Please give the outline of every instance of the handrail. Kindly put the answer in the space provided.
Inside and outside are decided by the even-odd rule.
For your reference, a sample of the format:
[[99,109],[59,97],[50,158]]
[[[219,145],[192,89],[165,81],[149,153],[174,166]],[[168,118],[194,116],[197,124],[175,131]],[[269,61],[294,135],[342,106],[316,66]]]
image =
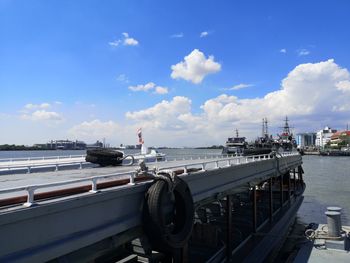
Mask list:
[[58,159],[56,160],[71,158],[82,158],[86,156],[85,154],[83,155],[65,155],[51,156],[25,157],[8,158],[4,158],[0,159],[0,163],[3,162],[7,162],[22,161],[26,161],[41,160],[45,160]]
[[[27,191],[27,202],[22,205],[29,207],[34,204],[34,192],[39,189],[48,188],[79,183],[91,181],[91,193],[97,193],[97,181],[101,179],[108,179],[117,176],[128,175],[130,180],[130,185],[134,185],[135,181],[136,171],[128,171],[130,172],[119,173],[115,173],[106,175],[94,176],[86,178],[43,184],[38,184],[0,190],[0,194],[10,193],[22,191]],[[157,169],[160,170],[169,170],[178,168],[182,168],[184,172],[183,175],[187,175],[188,167],[192,166],[201,165],[201,171],[206,171],[205,169],[208,164],[213,164],[215,165],[213,169],[217,169],[234,165],[241,165],[252,162],[257,162],[271,159],[276,158],[268,154],[264,154],[262,155],[245,156],[237,157],[225,158],[210,160],[203,162],[196,162],[192,163],[173,166],[168,166]],[[284,156],[298,155],[298,153],[282,153],[279,158],[286,157]]]

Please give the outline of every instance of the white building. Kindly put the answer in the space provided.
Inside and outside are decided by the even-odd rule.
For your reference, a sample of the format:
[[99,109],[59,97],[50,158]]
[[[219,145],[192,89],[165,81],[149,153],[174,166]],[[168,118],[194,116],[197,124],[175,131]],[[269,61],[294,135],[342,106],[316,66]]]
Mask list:
[[322,148],[330,141],[331,137],[337,130],[333,129],[329,128],[331,127],[326,126],[323,130],[318,131],[316,135],[316,146]]

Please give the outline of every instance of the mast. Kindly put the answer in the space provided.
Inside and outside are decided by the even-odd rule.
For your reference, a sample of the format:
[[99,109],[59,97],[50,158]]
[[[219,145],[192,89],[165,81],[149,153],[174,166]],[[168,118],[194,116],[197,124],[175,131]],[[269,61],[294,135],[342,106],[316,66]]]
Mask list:
[[268,121],[266,117],[262,119],[262,137],[268,137]]
[[236,135],[237,139],[239,137],[239,133],[237,128],[236,130]]
[[283,128],[284,129],[284,133],[289,135],[290,133],[290,128],[288,122],[289,121],[287,115],[285,119],[285,124]]
[[265,120],[263,117],[262,122],[262,137],[265,137]]

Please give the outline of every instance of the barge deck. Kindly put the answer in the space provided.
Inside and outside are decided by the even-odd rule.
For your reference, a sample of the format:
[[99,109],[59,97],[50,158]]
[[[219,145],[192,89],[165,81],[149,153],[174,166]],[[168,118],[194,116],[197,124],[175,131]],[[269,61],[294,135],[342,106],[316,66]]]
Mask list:
[[[145,260],[149,262],[229,262],[235,257],[235,261],[260,262],[270,255],[273,249],[281,242],[303,199],[302,194],[305,187],[302,176],[302,159],[298,153],[287,153],[279,156],[264,155],[244,157],[226,157],[195,160],[180,160],[147,164],[149,171],[177,174],[187,185],[193,201],[194,215],[191,230],[183,245],[170,250],[156,249],[153,245],[144,220],[145,198],[147,192],[155,182],[154,178],[135,171],[136,166],[99,168],[31,174],[32,175],[12,175],[0,176],[3,181],[0,191],[0,240],[0,261],[29,262],[61,261],[72,262],[116,262],[120,260],[131,262]],[[181,207],[176,210],[178,215],[182,213]],[[167,203],[161,210],[167,210]]]

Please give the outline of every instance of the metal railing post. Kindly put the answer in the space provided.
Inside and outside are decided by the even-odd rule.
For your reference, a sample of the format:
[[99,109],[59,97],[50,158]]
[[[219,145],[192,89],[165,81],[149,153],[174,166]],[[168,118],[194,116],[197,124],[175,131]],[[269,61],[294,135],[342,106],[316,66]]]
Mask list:
[[92,178],[91,190],[89,192],[93,193],[97,193],[98,192],[97,187],[97,178]]
[[36,187],[34,186],[30,186],[26,188],[27,194],[27,202],[22,205],[25,207],[30,207],[34,205],[35,205],[34,198],[34,192],[36,189]]
[[135,174],[133,171],[132,173],[130,173],[129,178],[130,182],[129,180],[129,185],[135,185]]

